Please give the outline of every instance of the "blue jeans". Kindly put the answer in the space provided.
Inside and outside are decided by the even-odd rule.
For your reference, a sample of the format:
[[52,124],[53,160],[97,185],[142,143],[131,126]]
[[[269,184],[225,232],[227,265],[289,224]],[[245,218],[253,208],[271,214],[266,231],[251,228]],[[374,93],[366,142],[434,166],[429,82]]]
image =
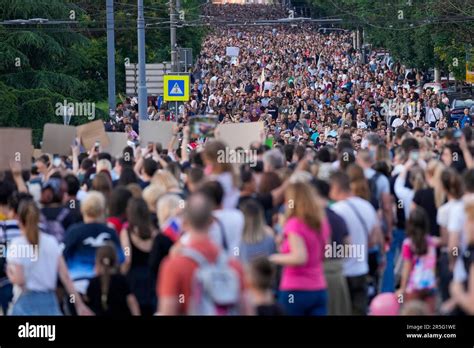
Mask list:
[[396,257],[400,254],[403,241],[405,237],[404,229],[400,229],[396,228],[393,232],[393,236],[389,251],[386,254],[386,265],[383,276],[382,280],[381,293],[388,292],[394,292],[396,284],[395,283],[395,273],[394,275],[395,267]]
[[295,316],[322,316],[327,315],[327,306],[328,298],[326,289],[321,290],[311,291],[296,290],[292,291],[280,291],[278,297],[278,301],[285,311],[286,315]]

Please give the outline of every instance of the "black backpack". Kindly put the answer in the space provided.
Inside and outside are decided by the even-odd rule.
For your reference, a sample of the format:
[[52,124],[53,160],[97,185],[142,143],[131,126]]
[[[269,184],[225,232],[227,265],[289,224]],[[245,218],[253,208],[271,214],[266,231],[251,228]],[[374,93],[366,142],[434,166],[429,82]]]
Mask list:
[[380,207],[379,197],[378,196],[377,182],[378,178],[383,174],[376,172],[368,181],[370,192],[370,202],[376,211],[378,211]]

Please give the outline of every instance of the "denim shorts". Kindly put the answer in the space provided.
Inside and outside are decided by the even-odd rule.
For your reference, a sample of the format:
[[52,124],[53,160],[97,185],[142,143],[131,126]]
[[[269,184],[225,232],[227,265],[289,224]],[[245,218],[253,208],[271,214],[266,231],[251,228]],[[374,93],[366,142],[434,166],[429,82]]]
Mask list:
[[13,306],[12,310],[10,314],[14,316],[58,316],[62,315],[59,306],[56,296],[55,291],[47,291],[43,292],[37,291],[24,291],[20,296]]

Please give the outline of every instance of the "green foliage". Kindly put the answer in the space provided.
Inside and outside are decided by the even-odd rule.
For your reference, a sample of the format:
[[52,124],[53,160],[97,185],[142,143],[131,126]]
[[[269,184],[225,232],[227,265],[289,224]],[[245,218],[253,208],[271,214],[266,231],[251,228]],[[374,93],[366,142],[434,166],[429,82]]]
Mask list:
[[[55,114],[56,103],[71,102],[94,102],[107,100],[107,59],[106,14],[105,1],[89,0],[80,1],[74,0],[0,0],[0,20],[43,18],[54,20],[71,20],[71,10],[75,15],[76,25],[39,25],[35,24],[0,26],[0,104],[9,106],[0,113],[0,127],[32,127],[34,142],[38,146],[41,136],[43,125],[49,122],[61,123],[62,119]],[[124,64],[126,57],[133,63],[137,62],[137,33],[136,29],[137,7],[136,0],[114,0],[116,60],[116,92],[124,94],[125,86],[125,73]],[[146,38],[147,63],[156,63],[170,60],[169,24],[158,24],[169,20],[169,3],[165,0],[145,0],[145,19],[147,23]],[[193,47],[194,56],[198,54],[205,31],[198,27],[178,29],[178,44],[182,47]],[[203,0],[182,0],[182,6],[186,13],[186,21],[198,19]],[[86,117],[73,117],[70,123],[76,125],[88,122]],[[108,112],[96,107],[96,118],[108,118]]]
[[[474,38],[474,27],[471,20],[474,15],[474,3],[470,0],[387,0],[383,1],[375,0],[306,0],[313,7],[313,11],[321,17],[330,16],[344,19],[345,26],[350,29],[363,28],[369,43],[375,48],[381,48],[388,49],[394,57],[409,67],[426,69],[432,67],[438,67],[445,71],[452,71],[458,80],[463,80],[464,74],[465,45],[473,44]],[[458,67],[452,65],[454,57],[458,59]]]

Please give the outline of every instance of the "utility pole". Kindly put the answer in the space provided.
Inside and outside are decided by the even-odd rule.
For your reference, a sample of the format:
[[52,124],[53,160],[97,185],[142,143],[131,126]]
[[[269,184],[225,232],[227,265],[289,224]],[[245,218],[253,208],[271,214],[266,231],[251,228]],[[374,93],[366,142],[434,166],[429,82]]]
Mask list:
[[108,72],[108,93],[109,115],[113,115],[115,111],[116,105],[116,92],[115,69],[115,46],[114,23],[114,0],[107,0],[106,5],[107,36],[107,50]]
[[148,120],[147,109],[147,97],[146,74],[146,66],[145,43],[145,24],[144,13],[143,0],[138,0],[138,16],[137,21],[138,43],[138,57],[139,71],[138,94],[138,98],[139,118],[142,120]]
[[177,15],[176,11],[176,7],[178,7],[178,4],[179,0],[177,0],[177,3],[175,7],[174,0],[170,0],[170,34],[171,54],[171,60],[172,72],[178,72],[177,52],[176,31],[177,22],[176,19]]

